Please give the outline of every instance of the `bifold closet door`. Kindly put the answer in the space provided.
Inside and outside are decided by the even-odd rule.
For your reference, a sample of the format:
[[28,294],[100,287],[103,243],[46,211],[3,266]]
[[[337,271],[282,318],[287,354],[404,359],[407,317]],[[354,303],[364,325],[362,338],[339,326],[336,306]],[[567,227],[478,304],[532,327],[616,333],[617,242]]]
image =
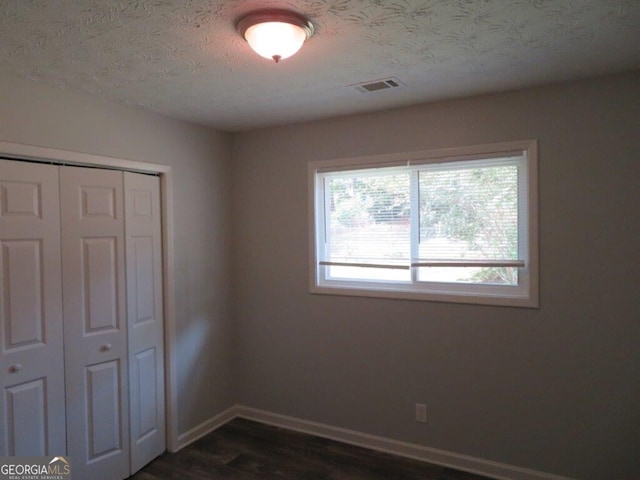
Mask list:
[[127,172],[124,174],[125,196],[127,296],[128,314],[128,341],[130,404],[131,454],[131,473],[135,472],[164,452],[166,444],[165,428],[163,318],[161,222],[160,209],[160,186],[158,177]]
[[41,456],[48,455],[64,455],[66,450],[63,348],[63,331],[60,274],[59,208],[58,169],[53,166],[3,160],[0,163],[0,245],[0,379],[2,390],[0,394],[0,456],[17,455]]
[[75,477],[113,480],[124,479],[163,452],[166,444],[165,419],[161,220],[159,177],[92,168],[66,167],[2,160],[0,164],[0,391],[0,455],[70,455]]
[[62,265],[65,355],[68,454],[73,459],[74,477],[96,480],[126,479],[130,472],[127,336],[125,274],[125,260],[123,172],[60,166]]

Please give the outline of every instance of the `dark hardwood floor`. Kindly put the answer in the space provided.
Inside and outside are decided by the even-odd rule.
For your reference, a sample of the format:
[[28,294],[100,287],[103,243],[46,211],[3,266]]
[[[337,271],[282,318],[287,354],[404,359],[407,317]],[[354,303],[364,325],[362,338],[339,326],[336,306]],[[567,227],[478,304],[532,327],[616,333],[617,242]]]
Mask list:
[[132,480],[255,480],[260,479],[293,480],[387,480],[393,479],[412,480],[491,480],[484,477],[375,451],[247,420],[237,418],[176,453],[162,455],[129,479]]

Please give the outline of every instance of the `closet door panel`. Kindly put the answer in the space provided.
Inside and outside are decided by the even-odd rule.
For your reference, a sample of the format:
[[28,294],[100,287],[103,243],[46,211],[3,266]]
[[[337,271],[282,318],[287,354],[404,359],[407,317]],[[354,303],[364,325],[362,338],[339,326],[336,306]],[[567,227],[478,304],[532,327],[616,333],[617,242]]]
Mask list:
[[22,347],[43,345],[45,327],[46,329],[42,301],[42,292],[46,287],[43,282],[42,267],[42,245],[40,240],[28,240],[10,240],[2,241],[3,285],[3,304],[5,308],[5,328],[4,343],[5,351],[11,351]]
[[122,448],[122,439],[123,433],[120,426],[122,414],[119,393],[121,381],[119,359],[90,366],[85,369],[86,377],[87,394],[86,401],[89,411],[88,418],[88,462],[94,462],[113,453],[119,452]]
[[13,452],[30,452],[28,455],[45,456],[47,447],[47,436],[46,389],[46,378],[40,378],[19,385],[15,385],[6,389],[6,402],[8,423],[7,427],[9,436],[12,440],[11,444]]
[[162,453],[166,447],[164,388],[164,356],[162,288],[162,256],[160,214],[160,190],[158,177],[126,172],[125,179],[127,292],[129,345],[129,366],[131,397],[131,472],[133,473]]
[[0,455],[66,455],[65,408],[62,307],[60,281],[61,270],[60,255],[60,232],[58,170],[55,166],[0,160],[0,387]]
[[81,248],[83,277],[82,282],[82,288],[84,296],[84,322],[83,326],[85,335],[108,333],[116,333],[120,330],[118,310],[118,272],[117,237],[101,237],[97,238],[83,238]]
[[62,223],[63,295],[65,318],[65,370],[67,389],[67,405],[71,413],[67,426],[69,454],[74,460],[74,471],[80,478],[103,479],[121,479],[129,476],[129,411],[128,390],[125,270],[123,172],[71,167],[60,167],[60,178]]

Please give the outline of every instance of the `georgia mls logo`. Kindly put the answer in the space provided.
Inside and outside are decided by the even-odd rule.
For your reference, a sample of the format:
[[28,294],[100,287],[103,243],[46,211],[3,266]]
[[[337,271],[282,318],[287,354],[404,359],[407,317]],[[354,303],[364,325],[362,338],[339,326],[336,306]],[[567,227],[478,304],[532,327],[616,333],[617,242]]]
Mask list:
[[71,480],[71,468],[70,461],[66,458],[59,455],[54,457],[0,457],[0,480]]

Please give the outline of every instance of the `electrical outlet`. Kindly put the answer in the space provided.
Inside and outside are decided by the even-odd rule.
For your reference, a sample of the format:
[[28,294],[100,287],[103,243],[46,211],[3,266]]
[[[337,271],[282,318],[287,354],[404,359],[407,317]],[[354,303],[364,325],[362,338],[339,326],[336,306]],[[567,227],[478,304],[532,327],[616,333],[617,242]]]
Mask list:
[[427,415],[426,404],[416,404],[415,407],[415,415],[416,421],[422,423],[426,423],[427,421]]

